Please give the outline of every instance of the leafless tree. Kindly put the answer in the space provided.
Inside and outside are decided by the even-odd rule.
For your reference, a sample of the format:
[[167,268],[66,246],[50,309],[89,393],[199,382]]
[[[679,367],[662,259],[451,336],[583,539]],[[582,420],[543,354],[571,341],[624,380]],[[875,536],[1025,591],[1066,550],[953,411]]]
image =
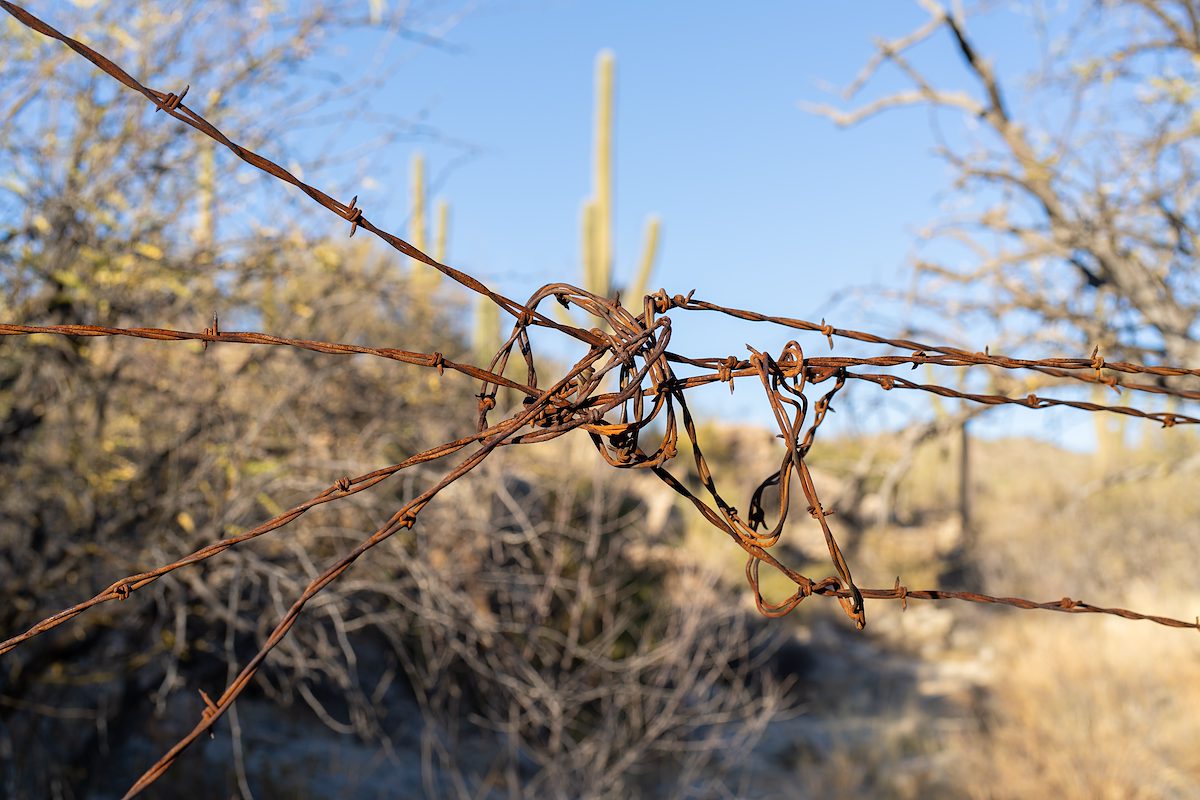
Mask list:
[[[769,663],[784,633],[777,628],[752,628],[744,610],[669,541],[644,530],[645,502],[623,487],[628,481],[597,469],[591,477],[562,482],[553,490],[497,472],[489,477],[490,502],[473,504],[444,535],[420,544],[407,601],[418,646],[396,647],[432,725],[426,728],[427,776],[454,776],[446,787],[430,783],[428,795],[445,795],[453,785],[465,797],[496,787],[501,795],[546,797],[717,796],[738,765],[731,755],[750,751],[769,723],[790,707],[785,685],[774,678]],[[487,730],[506,745],[480,758],[463,744]],[[529,464],[532,470],[545,470],[545,461]]]
[[[1077,3],[977,4],[971,7],[919,0],[929,17],[916,29],[900,37],[876,41],[876,51],[846,92],[848,100],[867,88],[885,66],[896,69],[909,86],[849,109],[816,105],[815,110],[841,125],[856,125],[894,108],[931,108],[940,140],[937,153],[951,166],[961,211],[929,230],[932,256],[917,262],[921,298],[960,313],[972,312],[1005,325],[1010,340],[1031,338],[1063,351],[1088,352],[1098,345],[1105,357],[1192,363],[1198,360],[1196,247],[1200,221],[1197,204],[1198,65],[1200,52],[1200,7],[1192,0],[1099,0]],[[1029,38],[1042,63],[1028,83],[1020,83],[980,46],[967,19],[986,30],[986,14],[1015,13],[1029,21]],[[932,77],[921,65],[921,48],[952,47],[966,72],[965,86],[953,89],[955,78]]]

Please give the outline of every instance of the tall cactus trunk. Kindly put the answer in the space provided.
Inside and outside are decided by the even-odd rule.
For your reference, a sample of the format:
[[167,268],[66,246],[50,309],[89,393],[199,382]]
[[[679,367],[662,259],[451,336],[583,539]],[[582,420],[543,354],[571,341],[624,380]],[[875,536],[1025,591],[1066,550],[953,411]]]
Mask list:
[[614,76],[615,59],[611,51],[601,51],[597,61],[593,175],[594,189],[592,223],[592,237],[594,272],[592,285],[586,287],[597,295],[608,297],[612,288],[613,248],[612,244],[613,218],[613,144],[612,139]]
[[[449,206],[446,200],[439,200],[437,204],[436,223],[434,239],[434,250],[433,257],[440,263],[445,264],[447,259],[447,245],[449,221]],[[434,271],[433,274],[439,278],[442,276],[440,272]]]
[[[584,203],[581,214],[583,279],[586,290],[603,297],[611,297],[614,293],[614,160],[615,57],[611,51],[603,50],[596,60],[594,125],[593,134],[592,195]],[[627,305],[636,312],[640,311],[641,298],[647,288],[656,258],[661,227],[660,219],[652,214],[647,221],[644,246],[636,273],[623,295]]]

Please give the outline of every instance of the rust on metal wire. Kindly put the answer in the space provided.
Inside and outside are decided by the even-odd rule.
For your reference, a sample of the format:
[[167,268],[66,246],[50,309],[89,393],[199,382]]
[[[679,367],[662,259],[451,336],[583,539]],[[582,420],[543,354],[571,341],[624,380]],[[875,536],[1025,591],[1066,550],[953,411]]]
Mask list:
[[[1107,361],[1096,348],[1087,358],[1021,359],[838,328],[822,319],[819,323],[728,307],[661,289],[642,298],[640,314],[624,308],[617,298],[605,298],[566,283],[547,284],[520,303],[496,293],[474,277],[439,262],[401,238],[370,223],[355,197],[347,205],[301,180],[271,160],[234,142],[183,101],[190,87],[177,94],[149,89],[99,52],[58,31],[21,7],[2,0],[0,6],[21,23],[62,43],[166,113],[227,148],[245,162],[299,190],[350,225],[350,236],[362,229],[494,303],[515,319],[511,333],[488,365],[458,363],[437,352],[428,353],[220,330],[216,313],[203,331],[73,325],[0,325],[0,336],[44,334],[85,337],[104,336],[211,344],[291,347],[332,355],[365,355],[462,375],[479,382],[476,431],[367,474],[335,478],[326,490],[237,536],[218,539],[173,562],[120,578],[92,597],[60,611],[0,643],[0,656],[102,603],[125,599],[169,572],[191,566],[292,523],[314,507],[366,491],[404,469],[461,455],[463,459],[307,584],[257,652],[215,700],[201,691],[204,707],[197,724],[130,788],[127,798],[140,793],[166,771],[186,747],[211,728],[248,685],[261,664],[288,633],[307,604],[364,554],[401,530],[414,528],[423,509],[446,487],[465,476],[500,447],[541,443],[580,429],[588,434],[601,458],[614,468],[646,470],[689,501],[709,524],[727,535],[747,556],[745,574],[759,612],[770,617],[784,616],[812,596],[833,598],[858,628],[866,626],[866,601],[952,600],[1076,614],[1104,614],[1177,628],[1200,629],[1200,619],[1191,622],[1066,599],[1043,602],[969,592],[909,589],[897,577],[892,588],[862,588],[855,582],[805,459],[838,394],[851,381],[874,384],[885,390],[910,389],[985,405],[1012,404],[1035,410],[1056,407],[1140,417],[1168,426],[1200,423],[1192,416],[1027,394],[1026,398],[974,393],[909,380],[897,374],[862,371],[900,367],[986,367],[1033,372],[1056,379],[1195,400],[1200,392],[1175,386],[1118,379],[1117,375],[1148,375],[1156,378],[1197,377],[1200,369]],[[686,392],[717,381],[733,387],[745,378],[757,378],[783,443],[778,464],[755,488],[744,515],[724,497],[700,447]],[[705,311],[817,334],[832,348],[837,337],[901,351],[870,358],[835,356],[807,357],[798,342],[790,342],[776,355],[751,348],[748,357],[692,357],[670,351],[671,319],[664,314]],[[820,529],[834,574],[815,580],[784,564],[770,551],[782,537],[791,506],[793,481],[799,485],[808,514]],[[587,353],[550,385],[542,389],[528,329],[537,325],[585,344]],[[558,323],[540,309],[546,300],[577,306],[597,321],[591,330]],[[762,595],[760,571],[764,564],[785,576],[796,588],[790,597],[774,603]],[[701,487],[695,492],[668,468],[680,453],[680,432]],[[519,397],[515,412],[492,424],[501,388]],[[507,377],[514,354],[524,363],[524,382]],[[775,487],[779,493],[769,521],[763,498]],[[674,371],[682,366],[700,372],[682,377]]]

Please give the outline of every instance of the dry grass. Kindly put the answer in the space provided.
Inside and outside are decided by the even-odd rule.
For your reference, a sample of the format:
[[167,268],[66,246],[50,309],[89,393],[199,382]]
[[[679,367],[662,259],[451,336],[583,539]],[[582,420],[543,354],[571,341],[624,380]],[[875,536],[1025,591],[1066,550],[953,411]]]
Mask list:
[[974,798],[1076,797],[1081,798],[1179,798],[1200,796],[1200,750],[1195,746],[1200,732],[1200,643],[1195,637],[1107,620],[1081,624],[1072,620],[1033,625],[1010,619],[988,625],[996,654],[995,675],[977,732],[946,747],[955,750],[959,784]]
[[[812,676],[814,701],[802,731],[774,762],[779,773],[755,779],[761,790],[788,785],[822,796],[1025,798],[1200,798],[1200,637],[1144,623],[948,604],[914,603],[906,614],[891,604],[871,604],[868,636],[840,631],[831,645],[821,627],[839,628],[835,615],[810,602],[787,620],[828,669]],[[1198,442],[1192,432],[1146,428],[1125,445],[1109,441],[1101,454],[1072,453],[1033,439],[972,441],[972,497],[976,537],[971,557],[984,591],[1050,600],[1063,596],[1187,618],[1200,609],[1195,568],[1200,558],[1200,495],[1194,491],[1196,467],[1186,465]],[[865,585],[886,585],[898,574],[912,586],[937,585],[947,555],[958,545],[956,443],[935,441],[922,446],[898,494],[900,524],[856,529],[848,518],[834,518],[840,537],[856,546],[855,576]],[[812,460],[832,492],[866,447],[881,448],[880,469],[896,459],[887,436],[868,439],[822,441]],[[745,590],[733,545],[680,510],[687,524],[686,547],[697,559],[718,567],[727,585]],[[743,430],[718,473],[739,486],[729,499],[737,505],[771,459],[749,462],[739,454],[761,453]],[[810,574],[826,575],[830,568],[802,543],[811,532],[804,517],[783,539],[801,555]],[[901,689],[877,690],[897,668],[911,671],[911,682]],[[765,590],[775,599],[788,593],[786,580],[765,578]],[[860,648],[861,658],[848,662],[845,647]]]

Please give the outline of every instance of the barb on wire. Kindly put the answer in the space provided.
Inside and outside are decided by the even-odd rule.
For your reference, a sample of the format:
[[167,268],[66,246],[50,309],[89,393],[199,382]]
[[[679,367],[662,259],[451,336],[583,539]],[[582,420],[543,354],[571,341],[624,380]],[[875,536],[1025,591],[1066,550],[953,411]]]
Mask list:
[[[183,101],[190,86],[177,94],[149,89],[106,57],[6,0],[0,6],[21,23],[62,43],[172,117],[226,147],[244,161],[299,190],[350,225],[350,236],[362,229],[494,303],[514,318],[511,332],[487,366],[456,362],[436,351],[429,353],[220,330],[215,313],[210,326],[199,332],[152,328],[121,328],[84,325],[24,325],[0,323],[0,336],[51,334],[76,337],[108,336],[173,341],[291,347],[331,355],[368,355],[428,369],[456,372],[479,382],[476,431],[363,475],[336,477],[326,490],[237,536],[216,540],[173,562],[120,578],[92,597],[63,610],[0,643],[0,656],[102,603],[124,599],[166,574],[196,564],[295,522],[310,509],[365,491],[403,470],[473,449],[464,459],[306,585],[257,652],[215,700],[207,697],[198,723],[129,789],[128,798],[147,788],[236,701],[274,648],[286,637],[307,604],[374,547],[400,531],[414,528],[423,509],[446,487],[464,477],[500,447],[546,442],[577,430],[586,432],[602,460],[616,469],[644,469],[692,504],[707,522],[726,535],[747,555],[745,574],[759,612],[782,617],[813,596],[834,598],[859,630],[866,626],[866,601],[952,600],[1072,613],[1104,614],[1177,628],[1200,629],[1197,623],[1064,599],[1046,602],[957,591],[909,589],[897,578],[892,588],[860,588],[839,544],[806,460],[816,435],[849,381],[928,392],[983,405],[1009,404],[1034,409],[1057,407],[1134,416],[1170,425],[1200,423],[1190,415],[1062,399],[972,393],[862,369],[984,366],[1191,400],[1200,399],[1200,390],[1117,379],[1116,374],[1177,378],[1200,377],[1200,369],[1106,361],[1096,349],[1086,358],[1019,359],[838,328],[822,319],[819,323],[728,307],[661,289],[642,298],[640,314],[624,308],[618,299],[602,297],[566,283],[548,283],[521,304],[495,292],[473,277],[435,260],[401,238],[372,224],[354,196],[348,205],[302,181],[276,163],[234,142]],[[718,381],[733,390],[738,380],[757,377],[784,445],[778,462],[755,487],[744,515],[724,495],[700,445],[686,392]],[[837,337],[902,351],[869,358],[832,355],[806,357],[799,343],[792,340],[776,355],[749,347],[749,357],[694,357],[669,351],[672,312],[708,311],[817,334],[833,349]],[[786,565],[771,552],[785,532],[796,481],[810,516],[820,529],[834,574],[816,580]],[[587,346],[586,354],[546,388],[540,388],[538,364],[528,331],[533,325],[555,331]],[[538,309],[550,298],[564,306],[576,305],[597,322],[591,330],[558,323]],[[792,595],[776,603],[763,598],[759,572],[765,563],[796,586]],[[694,491],[670,469],[680,450],[681,433],[701,488]],[[524,365],[524,381],[509,377],[515,354]],[[765,497],[775,487],[779,498],[770,521]],[[676,376],[677,366],[701,370],[700,374]],[[823,394],[810,404],[809,390],[822,385]],[[493,412],[504,418],[489,424]]]

